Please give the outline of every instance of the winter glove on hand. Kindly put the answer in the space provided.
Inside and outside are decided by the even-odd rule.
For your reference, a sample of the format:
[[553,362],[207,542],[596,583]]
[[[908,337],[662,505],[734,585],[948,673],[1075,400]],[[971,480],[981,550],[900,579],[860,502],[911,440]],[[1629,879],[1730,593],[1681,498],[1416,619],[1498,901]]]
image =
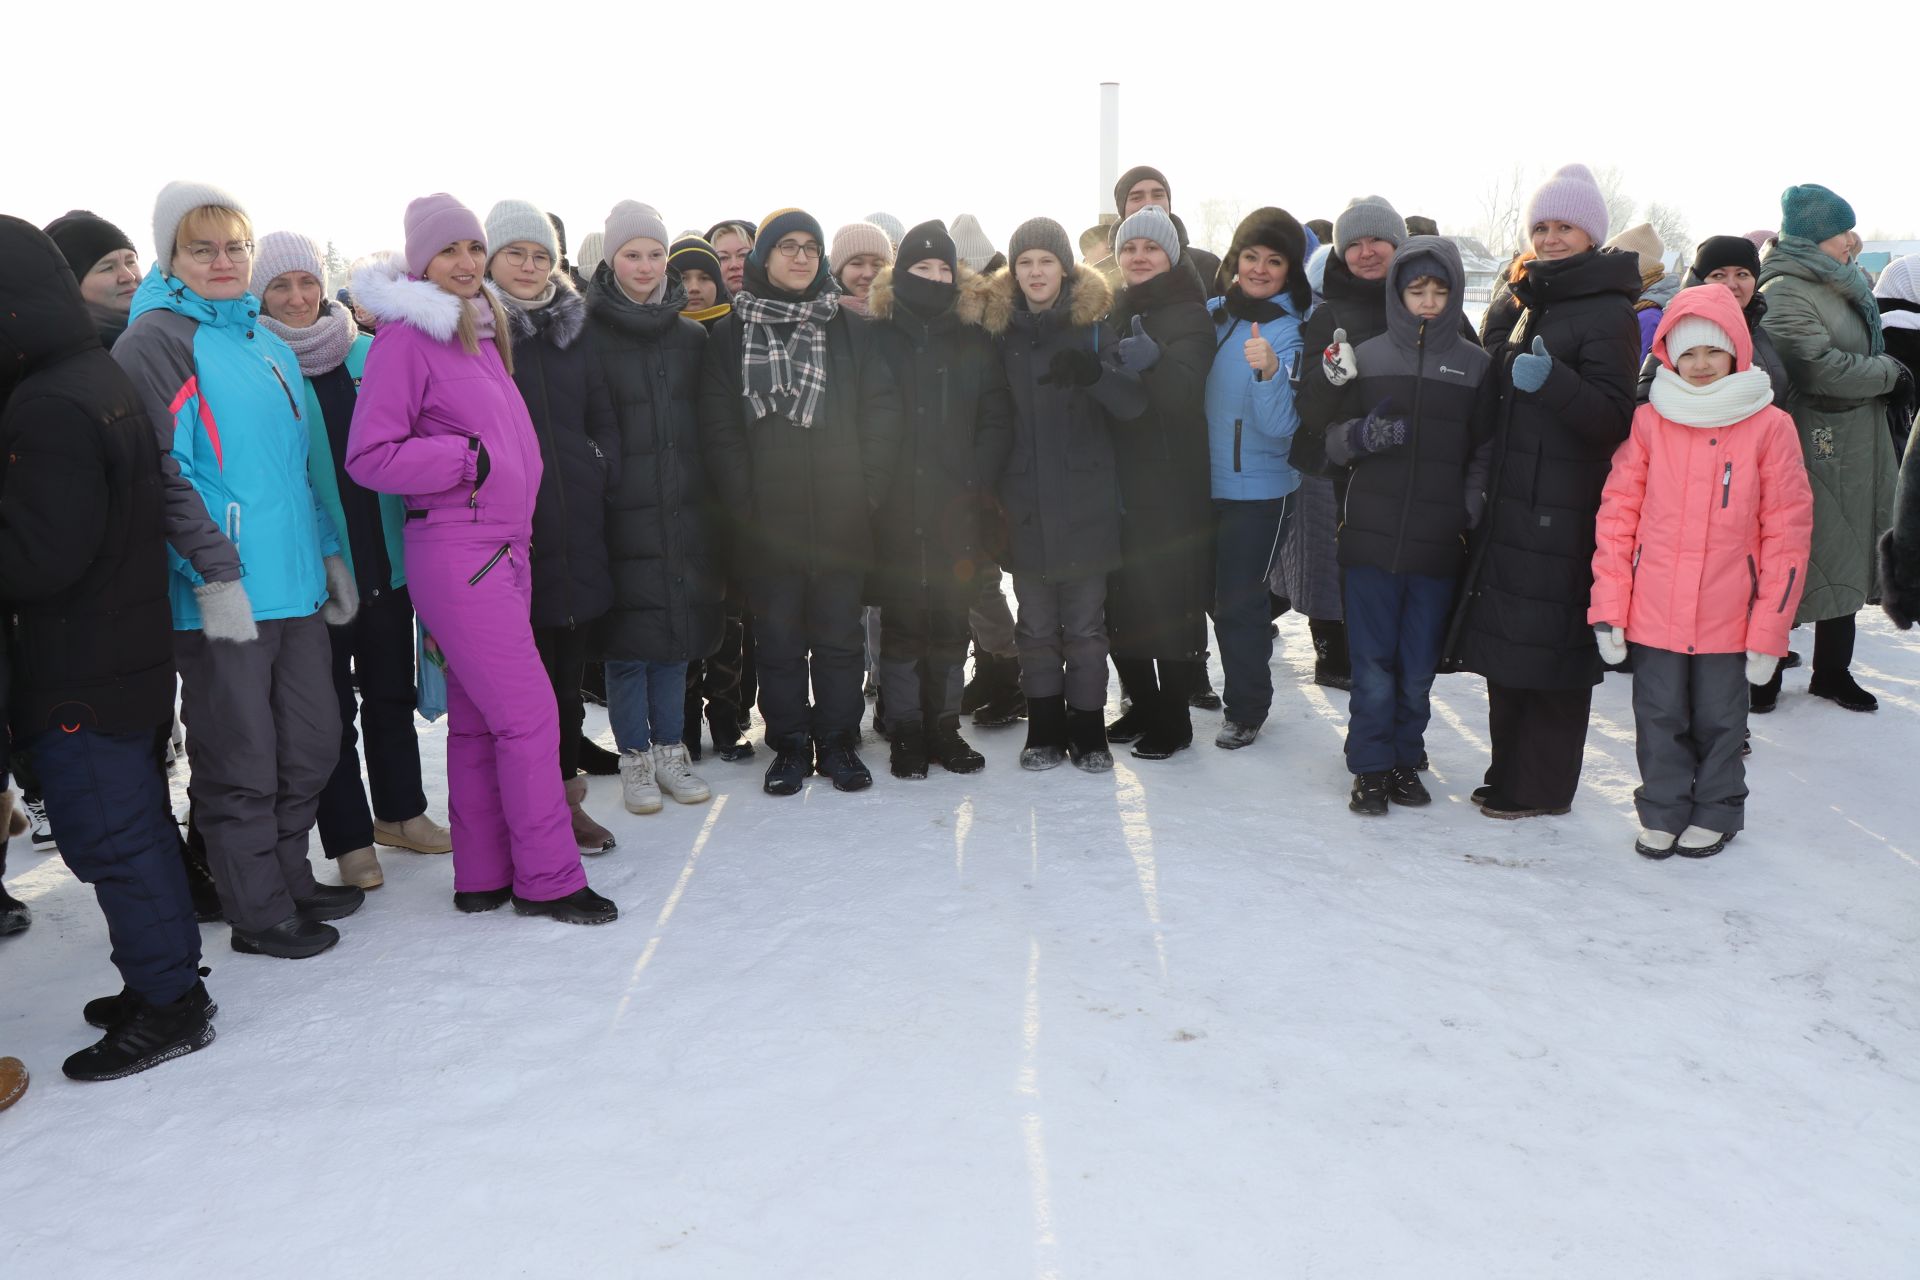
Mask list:
[[1352,345],[1347,340],[1346,330],[1338,327],[1333,333],[1331,343],[1323,351],[1322,366],[1326,379],[1332,386],[1340,387],[1358,375],[1357,362]]
[[1126,372],[1141,374],[1151,369],[1160,357],[1161,347],[1145,330],[1142,317],[1135,315],[1132,320],[1130,335],[1120,340],[1113,349],[1118,366]]
[[1467,526],[1469,530],[1477,529],[1484,516],[1487,500],[1487,494],[1481,489],[1469,489],[1464,497],[1467,515]]
[[1594,627],[1596,643],[1604,664],[1608,666],[1617,666],[1624,662],[1629,654],[1625,631],[1621,627],[1602,624]]
[[1409,430],[1405,421],[1393,415],[1393,406],[1390,397],[1374,407],[1364,419],[1354,419],[1328,427],[1327,444],[1327,457],[1339,466],[1351,466],[1364,456],[1386,452],[1405,444]]
[[330,626],[340,626],[349,623],[356,615],[360,605],[357,585],[342,555],[328,555],[323,560],[328,597],[320,611],[322,619]]
[[1090,387],[1097,383],[1101,374],[1101,366],[1097,357],[1090,351],[1076,347],[1056,351],[1050,360],[1047,374],[1038,379],[1040,383],[1066,387]]
[[1746,651],[1746,678],[1749,685],[1762,686],[1768,684],[1774,675],[1780,660],[1777,656],[1764,654],[1753,651]]
[[201,612],[203,634],[210,640],[221,640],[239,643],[254,641],[259,636],[250,601],[241,581],[232,581],[205,583],[195,588],[194,593]]
[[1534,337],[1530,353],[1520,355],[1514,361],[1512,367],[1512,381],[1516,390],[1531,393],[1539,391],[1546,381],[1554,364],[1542,337]]

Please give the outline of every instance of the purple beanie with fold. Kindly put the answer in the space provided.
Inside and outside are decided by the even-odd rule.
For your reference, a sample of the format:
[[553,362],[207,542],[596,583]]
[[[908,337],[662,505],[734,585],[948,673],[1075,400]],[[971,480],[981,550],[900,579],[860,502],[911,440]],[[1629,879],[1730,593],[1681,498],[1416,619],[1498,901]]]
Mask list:
[[457,241],[471,239],[486,244],[485,230],[479,217],[450,194],[436,193],[411,200],[405,214],[405,258],[408,269],[415,276],[424,275],[427,264],[447,246]]

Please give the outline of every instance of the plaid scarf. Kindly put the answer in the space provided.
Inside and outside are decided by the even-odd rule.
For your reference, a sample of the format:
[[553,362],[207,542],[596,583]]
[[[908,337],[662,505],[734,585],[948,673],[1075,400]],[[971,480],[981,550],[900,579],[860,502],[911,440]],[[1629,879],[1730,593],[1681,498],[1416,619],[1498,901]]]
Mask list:
[[758,419],[779,412],[801,426],[809,428],[826,389],[826,342],[824,326],[837,314],[842,301],[840,294],[828,291],[809,301],[793,302],[765,299],[743,292],[733,297],[733,313],[743,321],[742,376],[744,392]]

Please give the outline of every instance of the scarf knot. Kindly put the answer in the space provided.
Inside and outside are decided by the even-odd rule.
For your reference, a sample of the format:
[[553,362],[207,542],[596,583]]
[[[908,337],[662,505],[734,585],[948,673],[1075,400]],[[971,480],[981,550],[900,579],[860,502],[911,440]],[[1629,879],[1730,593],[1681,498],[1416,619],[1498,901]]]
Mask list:
[[761,298],[744,291],[733,298],[733,313],[741,317],[743,392],[758,419],[779,413],[802,427],[810,427],[826,390],[827,367],[825,325],[837,315],[843,298],[829,290],[808,301],[792,301]]

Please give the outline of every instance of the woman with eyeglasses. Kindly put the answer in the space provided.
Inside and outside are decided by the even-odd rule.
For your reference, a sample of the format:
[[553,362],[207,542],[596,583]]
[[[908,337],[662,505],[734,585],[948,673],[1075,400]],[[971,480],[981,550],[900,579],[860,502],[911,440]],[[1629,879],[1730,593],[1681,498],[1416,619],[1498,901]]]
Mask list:
[[351,914],[364,900],[360,887],[318,885],[307,860],[309,830],[340,751],[339,710],[333,687],[328,623],[345,624],[357,613],[360,598],[330,517],[319,505],[308,477],[309,415],[299,390],[302,371],[293,350],[260,322],[261,303],[248,289],[254,250],[250,220],[236,198],[211,185],[173,182],[160,192],[153,215],[156,262],[133,299],[129,327],[112,352],[142,393],[160,437],[176,653],[193,770],[190,794],[237,952],[299,958],[320,953],[339,939],[329,920]]
[[887,492],[902,430],[896,387],[866,322],[842,313],[818,220],[800,209],[781,209],[763,221],[732,311],[712,332],[703,368],[699,415],[703,453],[730,525],[732,572],[745,589],[754,624],[762,715],[775,756],[763,784],[768,794],[794,795],[815,768],[842,791],[865,789],[872,776],[856,752],[862,708],[863,638],[861,612],[864,579],[875,558],[871,516]]

